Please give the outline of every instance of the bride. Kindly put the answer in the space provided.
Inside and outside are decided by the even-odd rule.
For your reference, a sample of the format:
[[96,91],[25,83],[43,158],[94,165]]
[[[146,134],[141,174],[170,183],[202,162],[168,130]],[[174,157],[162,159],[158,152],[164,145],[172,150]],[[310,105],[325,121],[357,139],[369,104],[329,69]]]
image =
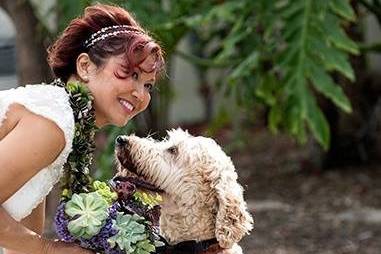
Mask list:
[[44,224],[45,197],[63,174],[63,167],[70,153],[76,149],[72,147],[77,125],[82,123],[72,114],[76,110],[70,102],[72,94],[67,92],[67,83],[80,82],[88,89],[93,99],[90,106],[94,110],[96,127],[100,127],[110,124],[122,127],[133,117],[147,108],[151,98],[150,94],[157,75],[163,67],[163,57],[160,46],[145,32],[126,10],[118,7],[98,4],[87,8],[83,16],[72,21],[55,43],[49,49],[48,61],[57,79],[53,83],[27,86],[0,92],[0,202],[0,246],[4,248],[7,254],[26,253],[35,254],[48,253],[65,254],[70,253],[83,254],[92,252],[71,244],[45,239],[42,236]]

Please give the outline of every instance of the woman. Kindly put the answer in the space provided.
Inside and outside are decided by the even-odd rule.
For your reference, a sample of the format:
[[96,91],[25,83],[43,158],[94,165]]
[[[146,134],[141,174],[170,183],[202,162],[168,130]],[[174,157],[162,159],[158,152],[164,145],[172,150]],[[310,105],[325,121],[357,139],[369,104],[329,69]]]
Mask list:
[[[45,197],[62,175],[62,169],[71,151],[76,123],[73,116],[74,110],[69,102],[69,95],[63,87],[43,84],[17,88],[0,92],[0,202],[0,246],[7,249],[6,254],[27,253],[54,253],[59,254],[76,253],[80,254],[93,253],[75,245],[41,238],[43,232]],[[61,84],[78,81],[84,84],[92,94],[96,127],[110,125],[123,126],[133,117],[147,108],[150,101],[150,92],[153,88],[156,77],[163,67],[163,56],[160,48],[130,15],[127,11],[122,8],[99,4],[86,9],[83,17],[73,20],[60,37],[49,50],[48,61],[56,77],[61,79],[54,82]]]

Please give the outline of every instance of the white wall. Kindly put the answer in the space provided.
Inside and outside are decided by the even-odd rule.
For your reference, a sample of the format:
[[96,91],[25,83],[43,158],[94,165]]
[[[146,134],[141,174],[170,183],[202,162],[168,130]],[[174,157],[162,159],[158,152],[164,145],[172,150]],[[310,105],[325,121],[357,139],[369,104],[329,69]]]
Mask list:
[[[5,12],[4,10],[0,8],[0,47],[14,45],[14,40],[16,32],[12,22],[10,18]],[[8,89],[17,85],[17,78],[15,74],[16,73],[9,73],[3,74],[5,73],[1,74],[0,75],[0,90],[3,90]],[[0,63],[3,64],[16,64],[12,61],[10,61],[10,57],[8,54],[4,59],[0,59],[0,61],[7,61],[4,63]]]
[[[194,68],[191,64],[180,57],[174,56],[172,59],[170,74],[170,81],[175,93],[171,106],[169,114],[169,121],[174,124],[201,120],[204,114],[203,111],[203,107],[201,99],[198,94],[198,79]],[[189,41],[187,37],[180,42],[177,50],[184,52],[189,52]]]
[[3,90],[4,90],[17,87],[18,83],[17,76],[15,75],[8,75],[6,76],[0,76],[0,91]]
[[15,28],[14,28],[12,20],[10,18],[2,8],[0,8],[0,25],[1,23],[0,32],[0,39],[7,39],[14,38],[15,36]]

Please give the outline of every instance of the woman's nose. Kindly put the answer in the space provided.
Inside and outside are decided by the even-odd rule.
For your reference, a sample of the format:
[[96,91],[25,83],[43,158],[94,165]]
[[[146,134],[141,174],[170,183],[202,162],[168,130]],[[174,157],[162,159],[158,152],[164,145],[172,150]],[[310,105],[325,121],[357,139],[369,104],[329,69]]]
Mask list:
[[135,87],[134,91],[133,89],[132,95],[140,101],[143,101],[144,99],[144,88],[139,87]]

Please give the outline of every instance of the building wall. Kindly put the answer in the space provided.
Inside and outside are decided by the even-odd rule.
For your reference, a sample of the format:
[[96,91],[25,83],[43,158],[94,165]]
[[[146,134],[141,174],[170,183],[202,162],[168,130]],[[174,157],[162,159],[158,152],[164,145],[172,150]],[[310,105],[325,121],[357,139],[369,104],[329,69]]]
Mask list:
[[15,46],[15,30],[12,22],[9,16],[5,12],[4,10],[0,8],[0,25],[1,23],[0,30],[0,90],[8,89],[12,87],[16,87],[18,82],[17,83],[16,70],[16,62],[15,57],[16,53]]
[[[198,93],[198,89],[199,83],[195,69],[191,64],[180,57],[176,56],[173,56],[171,64],[171,69],[169,72],[171,85],[174,91],[174,97],[170,108],[169,117],[169,121],[174,124],[183,123],[196,122],[203,119],[204,111],[201,99]],[[184,52],[189,52],[189,40],[186,36],[180,43],[177,50]]]

